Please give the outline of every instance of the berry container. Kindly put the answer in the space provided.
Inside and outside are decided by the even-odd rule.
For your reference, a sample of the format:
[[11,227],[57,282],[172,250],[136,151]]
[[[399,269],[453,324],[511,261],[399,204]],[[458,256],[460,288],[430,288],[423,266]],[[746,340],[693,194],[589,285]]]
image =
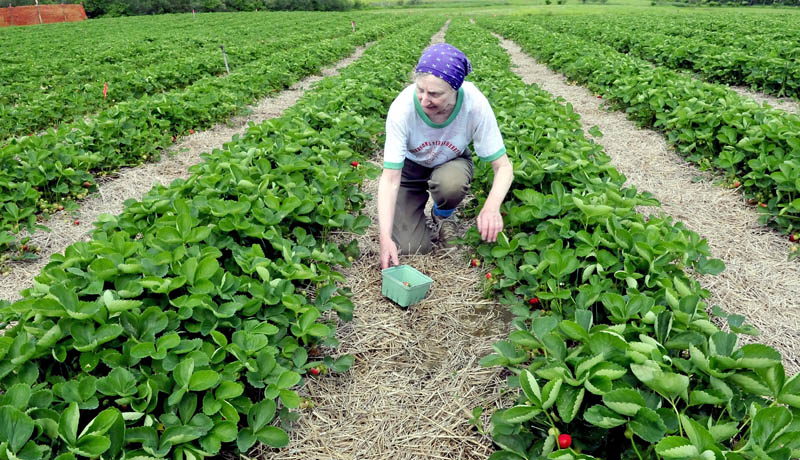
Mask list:
[[426,295],[433,281],[431,278],[425,275],[409,265],[399,265],[382,270],[382,294],[403,307],[406,307],[420,302]]

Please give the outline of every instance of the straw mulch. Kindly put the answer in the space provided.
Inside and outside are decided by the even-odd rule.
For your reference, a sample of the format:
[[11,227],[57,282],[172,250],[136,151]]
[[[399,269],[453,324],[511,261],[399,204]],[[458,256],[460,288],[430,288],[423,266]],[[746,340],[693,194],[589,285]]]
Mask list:
[[242,114],[204,131],[198,131],[191,135],[177,140],[176,144],[165,150],[160,161],[131,168],[123,168],[114,177],[99,178],[98,192],[79,203],[79,209],[72,212],[61,212],[53,215],[45,224],[51,231],[38,231],[33,234],[29,245],[41,247],[40,258],[34,261],[9,262],[10,273],[4,276],[0,275],[0,299],[12,301],[19,299],[19,291],[32,285],[33,279],[48,262],[52,254],[61,253],[70,245],[78,241],[89,239],[88,233],[92,228],[91,224],[102,214],[116,215],[122,212],[124,200],[133,199],[139,200],[156,184],[168,185],[176,179],[189,177],[188,168],[202,161],[201,154],[222,148],[235,135],[244,135],[249,123],[259,124],[268,119],[280,116],[286,108],[291,106],[315,83],[324,77],[337,74],[339,70],[361,57],[368,46],[359,47],[352,55],[321,71],[321,75],[310,76],[284,91],[263,99],[256,104],[243,110]]
[[783,110],[787,112],[796,114],[800,113],[800,102],[787,97],[781,98],[764,93],[751,90],[749,87],[741,86],[730,86],[730,89],[745,97],[755,100],[760,104],[766,103],[773,108]]
[[712,254],[725,262],[727,269],[720,275],[697,277],[703,286],[711,290],[710,305],[720,305],[726,312],[741,314],[762,333],[757,338],[740,336],[741,341],[757,341],[773,347],[782,354],[787,375],[795,375],[800,368],[800,264],[786,260],[791,246],[786,237],[757,224],[757,209],[748,205],[737,191],[714,184],[715,178],[683,160],[665,141],[663,136],[656,132],[638,128],[621,113],[604,110],[602,101],[585,88],[570,84],[563,75],[554,72],[525,55],[515,43],[502,39],[502,45],[510,54],[516,71],[529,85],[534,83],[555,96],[563,97],[581,117],[585,127],[597,126],[604,136],[592,139],[603,147],[616,168],[628,178],[628,184],[652,193],[663,203],[661,208],[639,209],[644,213],[662,213],[681,221],[708,241]]

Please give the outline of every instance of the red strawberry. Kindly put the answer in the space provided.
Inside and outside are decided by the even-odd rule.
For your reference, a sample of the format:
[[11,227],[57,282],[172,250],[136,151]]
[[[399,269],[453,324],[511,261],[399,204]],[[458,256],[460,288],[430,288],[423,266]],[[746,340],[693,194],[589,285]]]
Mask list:
[[359,165],[358,161],[352,161],[351,164],[351,166],[356,167],[360,166]]
[[478,267],[480,265],[480,261],[477,259],[473,258],[470,263],[472,267]]
[[560,434],[558,437],[558,442],[560,449],[564,449],[568,448],[571,444],[572,439],[570,435],[568,434]]
[[83,187],[85,188],[89,188],[91,185],[92,184],[88,181],[86,181],[83,183]]
[[733,186],[735,188],[741,187],[739,186],[741,185],[739,181],[737,180],[738,181],[734,181]]
[[409,283],[406,281],[404,281],[403,284],[405,286],[409,286]]
[[315,367],[310,369],[311,374],[316,376],[320,374],[320,373],[319,369]]
[[194,134],[194,130],[192,129],[190,129],[189,132],[190,134]]
[[532,297],[534,298],[529,299],[529,304],[531,305],[535,305],[539,304],[539,299],[536,297]]
[[75,226],[80,225],[80,221],[79,220],[75,220],[74,223]]
[[22,248],[23,253],[25,251],[27,251],[28,247],[28,245],[23,245]]
[[173,143],[174,141],[175,143],[176,138],[177,137],[173,136],[171,138]]
[[492,278],[492,274],[490,273],[486,273],[485,277],[486,277],[487,280]]
[[800,241],[800,236],[797,234],[791,234],[789,238],[791,242],[797,242],[799,239]]
[[758,206],[764,208],[768,207],[767,206],[767,204],[762,202],[763,203],[759,203]]

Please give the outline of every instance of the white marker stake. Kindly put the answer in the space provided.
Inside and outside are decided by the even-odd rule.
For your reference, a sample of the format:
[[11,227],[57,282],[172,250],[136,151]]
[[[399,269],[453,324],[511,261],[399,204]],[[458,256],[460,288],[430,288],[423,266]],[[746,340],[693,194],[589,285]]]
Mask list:
[[220,45],[220,49],[221,49],[224,62],[226,68],[226,72],[229,74],[230,72],[224,47],[223,45]]

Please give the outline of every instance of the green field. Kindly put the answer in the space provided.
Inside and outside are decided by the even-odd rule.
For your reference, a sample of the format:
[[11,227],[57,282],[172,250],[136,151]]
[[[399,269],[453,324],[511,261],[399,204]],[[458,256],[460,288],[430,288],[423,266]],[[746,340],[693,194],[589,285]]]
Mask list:
[[[795,239],[800,227],[800,116],[759,104],[730,90],[737,85],[796,100],[800,94],[800,11],[775,8],[715,8],[656,6],[641,0],[611,0],[605,4],[445,0],[347,13],[222,13],[90,20],[82,23],[0,30],[0,41],[26,51],[1,56],[0,123],[0,264],[35,259],[25,232],[43,231],[48,218],[97,191],[98,178],[157,159],[178,138],[244,113],[247,106],[367,47],[361,58],[309,89],[292,107],[206,154],[185,179],[157,186],[141,200],[129,200],[122,213],[99,218],[88,238],[55,253],[16,302],[0,301],[0,460],[205,458],[252,453],[258,445],[277,455],[290,445],[291,425],[311,403],[299,391],[316,378],[358,378],[347,373],[361,357],[337,353],[338,329],[359,313],[342,271],[363,258],[358,238],[372,227],[366,183],[380,172],[371,162],[384,141],[384,116],[430,38],[450,19],[445,37],[479,64],[470,78],[491,101],[515,170],[515,181],[504,203],[505,229],[495,244],[483,243],[473,226],[463,238],[467,250],[486,270],[483,291],[512,314],[510,334],[479,360],[484,367],[504,370],[501,393],[514,395],[512,405],[493,412],[484,432],[493,439],[491,460],[560,459],[791,459],[800,457],[800,375],[785,371],[782,353],[749,337],[758,334],[742,315],[724,313],[697,279],[726,270],[700,235],[671,217],[641,214],[638,209],[660,205],[652,194],[633,189],[592,136],[602,135],[583,123],[570,104],[520,79],[492,32],[518,42],[524,52],[589,90],[642,127],[659,133],[688,161],[736,188],[759,212],[762,231]],[[465,219],[476,217],[492,186],[491,165],[478,163],[472,201],[461,212]]]

